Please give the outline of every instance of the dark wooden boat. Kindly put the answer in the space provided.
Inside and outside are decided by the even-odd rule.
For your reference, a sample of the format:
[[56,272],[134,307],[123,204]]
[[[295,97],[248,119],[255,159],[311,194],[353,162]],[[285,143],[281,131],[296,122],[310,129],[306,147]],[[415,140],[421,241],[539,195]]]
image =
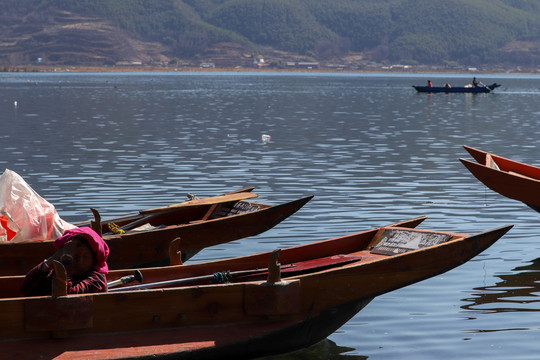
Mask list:
[[[413,229],[426,218],[418,218],[400,223],[327,240],[259,254],[203,263],[140,269],[144,279],[142,284],[127,284],[111,289],[108,293],[66,296],[62,278],[54,281],[53,296],[17,298],[23,276],[0,277],[0,344],[3,360],[44,359],[214,359],[218,358],[247,359],[290,351],[311,345],[327,337],[345,323],[377,296],[445,272],[466,262],[489,247],[513,226],[509,225],[472,235]],[[132,270],[111,271],[108,277],[113,281],[131,274]],[[54,263],[58,274],[62,273],[61,263]]]
[[459,87],[447,87],[443,86],[441,87],[413,86],[418,92],[439,93],[439,92],[448,93],[488,93],[492,92],[496,88],[502,85],[494,83],[490,85],[479,85],[476,87],[469,86]]
[[[271,205],[245,200],[259,196],[249,191],[237,191],[213,197],[192,200],[159,208],[142,210],[135,214],[112,219],[93,221],[92,225],[97,232],[101,231],[110,249],[108,262],[111,269],[134,268],[134,267],[168,265],[170,258],[169,254],[171,241],[180,236],[181,240],[174,251],[181,251],[182,259],[175,259],[176,263],[185,261],[204,248],[259,234],[270,229],[297,211],[310,200],[312,196],[277,205]],[[55,249],[50,240],[41,242],[13,243],[0,243],[0,275],[26,274],[31,268],[54,253]],[[112,234],[108,228],[109,223],[126,230],[124,234]],[[79,223],[78,226],[89,226],[91,223]]]
[[459,159],[475,177],[490,189],[506,197],[523,202],[534,210],[540,212],[540,168],[515,161],[464,145],[464,147],[476,161],[472,161],[464,159]]

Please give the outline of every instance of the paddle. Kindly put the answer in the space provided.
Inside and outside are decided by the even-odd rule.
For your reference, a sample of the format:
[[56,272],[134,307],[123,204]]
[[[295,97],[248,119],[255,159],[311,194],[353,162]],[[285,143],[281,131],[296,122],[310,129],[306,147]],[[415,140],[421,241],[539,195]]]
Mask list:
[[[206,275],[184,278],[161,281],[152,283],[129,286],[111,289],[109,292],[136,290],[173,286],[171,285],[179,286],[194,283],[213,283],[215,284],[238,281],[254,281],[268,275],[270,269],[266,268],[260,268],[251,270],[229,271],[217,272],[211,275]],[[280,267],[282,277],[292,276],[320,271],[354,262],[361,260],[361,256],[351,255],[335,255],[287,264]]]
[[179,203],[157,208],[142,210],[139,212],[144,215],[153,213],[166,211],[170,209],[188,206],[205,205],[209,205],[214,204],[241,200],[258,197],[258,195],[254,193],[248,192],[242,192],[238,193],[233,193],[215,196],[206,198],[189,200]]
[[488,92],[489,92],[493,91],[487,86],[481,82],[478,83],[483,86]]
[[253,191],[256,188],[252,186],[248,186],[250,187],[247,187],[235,190],[222,194],[223,195],[232,194],[234,193],[249,192]]

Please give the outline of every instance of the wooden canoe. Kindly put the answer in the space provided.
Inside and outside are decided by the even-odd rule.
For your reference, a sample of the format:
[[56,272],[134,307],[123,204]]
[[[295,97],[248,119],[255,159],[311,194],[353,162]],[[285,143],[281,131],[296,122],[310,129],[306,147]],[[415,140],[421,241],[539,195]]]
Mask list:
[[473,86],[468,87],[464,86],[460,87],[439,87],[417,86],[413,86],[417,92],[438,93],[488,93],[492,92],[496,88],[502,85],[494,83],[490,85],[479,85],[476,87],[471,87]]
[[[144,278],[143,284],[112,288],[108,293],[81,295],[63,295],[61,286],[56,289],[55,296],[31,297],[16,297],[23,276],[0,277],[0,346],[3,360],[43,359],[213,359],[218,358],[247,359],[290,351],[311,345],[327,337],[345,323],[377,296],[445,272],[466,262],[490,246],[510,229],[510,225],[472,235],[415,229],[425,218],[418,218],[393,225],[276,251],[204,263],[140,269]],[[109,273],[110,281],[130,274],[133,270],[120,270]],[[229,282],[217,283],[210,280],[228,278]]]
[[[97,232],[101,231],[110,249],[108,261],[109,269],[135,268],[133,267],[169,265],[170,242],[179,236],[181,240],[174,251],[181,251],[182,259],[174,259],[174,263],[184,262],[203,248],[259,234],[270,229],[297,211],[310,200],[310,196],[277,205],[271,205],[243,200],[256,197],[254,193],[242,191],[226,194],[215,197],[190,201],[155,209],[143,210],[136,214],[101,221],[93,226]],[[0,243],[0,275],[26,274],[31,268],[54,253],[55,249],[50,240],[41,242],[13,243]],[[113,223],[122,228],[131,229],[122,234],[114,234],[107,232],[109,223]],[[151,226],[146,230],[137,230],[131,228],[142,225]],[[90,223],[79,223],[78,226],[88,226]]]
[[490,153],[467,146],[463,146],[471,155],[476,160],[474,161],[463,159],[459,159],[475,177],[490,189],[506,197],[523,202],[534,210],[540,212],[540,168],[515,161]]

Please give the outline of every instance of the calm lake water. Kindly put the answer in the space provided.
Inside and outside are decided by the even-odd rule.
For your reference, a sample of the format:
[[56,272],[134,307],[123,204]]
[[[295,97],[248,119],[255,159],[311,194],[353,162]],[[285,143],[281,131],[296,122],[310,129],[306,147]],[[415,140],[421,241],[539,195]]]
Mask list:
[[[0,73],[0,167],[16,171],[41,195],[53,204],[66,221],[91,219],[90,207],[96,207],[106,217],[185,200],[187,192],[206,197],[246,186],[255,186],[261,202],[276,204],[312,194],[316,197],[292,217],[264,234],[202,251],[192,261],[199,261],[248,254],[330,238],[424,215],[429,216],[420,228],[473,233],[510,223],[516,226],[492,247],[467,263],[447,273],[379,297],[324,342],[293,354],[270,359],[505,359],[538,359],[540,350],[540,215],[521,203],[503,197],[485,188],[458,162],[459,157],[470,158],[462,146],[466,144],[526,163],[540,165],[538,146],[540,142],[540,76],[482,75],[477,78],[487,85],[495,81],[503,85],[491,94],[417,94],[411,85],[424,85],[429,78],[435,84],[465,85],[473,79],[471,75],[300,74],[286,73],[180,73],[28,74]],[[271,135],[271,142],[263,144],[261,135]]]

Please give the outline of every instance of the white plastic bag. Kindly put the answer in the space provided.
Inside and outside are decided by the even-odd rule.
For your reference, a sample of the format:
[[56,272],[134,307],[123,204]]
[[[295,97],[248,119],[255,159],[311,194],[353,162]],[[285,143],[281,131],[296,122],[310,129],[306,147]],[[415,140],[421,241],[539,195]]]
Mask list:
[[13,171],[6,169],[0,177],[0,242],[27,242],[34,241],[53,240],[61,236],[65,230],[76,227],[61,219],[53,206],[34,191],[18,174]]

